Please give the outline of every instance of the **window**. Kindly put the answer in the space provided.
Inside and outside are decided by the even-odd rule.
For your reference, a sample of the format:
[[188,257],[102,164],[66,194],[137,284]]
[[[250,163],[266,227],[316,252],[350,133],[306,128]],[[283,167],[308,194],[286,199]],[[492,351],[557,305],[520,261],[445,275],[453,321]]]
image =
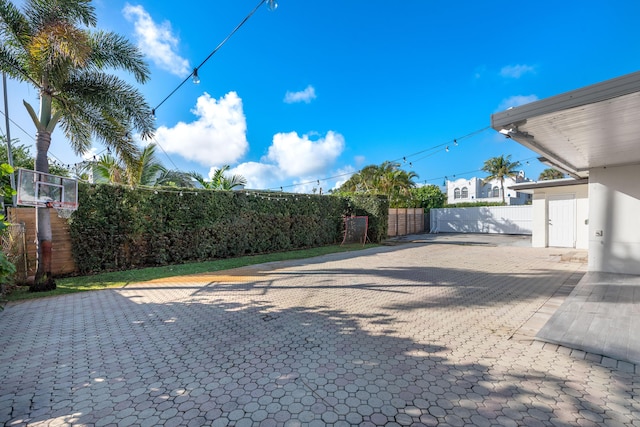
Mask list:
[[494,198],[500,197],[500,190],[498,186],[494,186],[492,192],[492,197],[496,197]]
[[468,193],[468,189],[467,187],[463,187],[461,193],[461,198],[465,199],[469,197]]
[[455,188],[454,191],[454,199],[460,199],[460,190],[459,188]]

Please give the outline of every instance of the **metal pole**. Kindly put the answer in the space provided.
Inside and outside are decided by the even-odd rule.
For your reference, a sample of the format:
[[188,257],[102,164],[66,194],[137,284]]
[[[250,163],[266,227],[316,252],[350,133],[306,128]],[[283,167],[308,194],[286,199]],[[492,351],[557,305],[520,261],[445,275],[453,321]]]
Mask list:
[[[7,150],[8,162],[13,169],[14,165],[11,146],[10,127],[9,123],[10,123],[8,107],[8,99],[7,92],[6,75],[4,71],[2,74],[3,85],[4,101],[5,123],[6,128]],[[15,175],[13,172],[10,176],[10,183],[13,190],[16,190]],[[16,196],[15,193],[12,197],[13,207],[17,206],[16,205]]]

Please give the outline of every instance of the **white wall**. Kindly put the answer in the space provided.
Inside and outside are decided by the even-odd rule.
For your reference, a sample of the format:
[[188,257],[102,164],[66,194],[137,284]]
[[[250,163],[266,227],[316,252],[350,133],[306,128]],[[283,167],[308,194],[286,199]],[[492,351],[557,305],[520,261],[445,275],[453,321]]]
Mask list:
[[578,249],[588,249],[589,229],[589,203],[588,184],[580,185],[546,188],[534,191],[533,202],[533,224],[532,247],[548,247],[548,208],[549,198],[553,196],[566,195],[574,195],[576,203],[576,221],[575,226],[576,236],[575,247]]
[[532,229],[532,206],[511,206],[452,208],[430,209],[430,225],[432,233],[444,233],[448,232],[465,233],[482,233],[515,234],[531,235]]
[[640,165],[589,169],[589,207],[590,211],[589,230],[589,271],[597,271],[640,275]]

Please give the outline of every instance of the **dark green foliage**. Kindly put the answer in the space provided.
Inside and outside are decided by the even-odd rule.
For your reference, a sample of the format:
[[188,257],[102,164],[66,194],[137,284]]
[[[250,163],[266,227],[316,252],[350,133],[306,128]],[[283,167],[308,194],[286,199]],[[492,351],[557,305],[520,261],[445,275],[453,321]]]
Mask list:
[[394,209],[396,207],[401,208],[424,208],[426,214],[430,209],[437,208],[442,208],[446,201],[446,196],[437,185],[427,185],[410,189],[410,192],[404,201],[397,206],[393,206]]
[[79,183],[79,208],[74,214],[70,224],[74,257],[81,273],[87,273],[180,263],[296,249],[332,244],[342,241],[343,215],[369,215],[369,239],[377,243],[386,237],[388,206],[386,199],[372,196],[345,197],[331,196],[256,193],[241,191],[184,190],[164,188],[157,191],[135,189],[119,186]]
[[471,207],[494,206],[505,206],[506,204],[507,203],[499,202],[460,202],[462,203],[447,204],[443,207],[448,208],[452,208]]

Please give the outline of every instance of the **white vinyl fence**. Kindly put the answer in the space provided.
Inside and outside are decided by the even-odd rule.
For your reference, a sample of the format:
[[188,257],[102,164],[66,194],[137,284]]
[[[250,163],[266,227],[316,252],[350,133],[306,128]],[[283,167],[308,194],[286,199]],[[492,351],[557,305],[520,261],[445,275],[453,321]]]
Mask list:
[[530,204],[523,206],[503,206],[430,209],[430,223],[431,233],[488,233],[532,235],[532,226],[533,208]]

